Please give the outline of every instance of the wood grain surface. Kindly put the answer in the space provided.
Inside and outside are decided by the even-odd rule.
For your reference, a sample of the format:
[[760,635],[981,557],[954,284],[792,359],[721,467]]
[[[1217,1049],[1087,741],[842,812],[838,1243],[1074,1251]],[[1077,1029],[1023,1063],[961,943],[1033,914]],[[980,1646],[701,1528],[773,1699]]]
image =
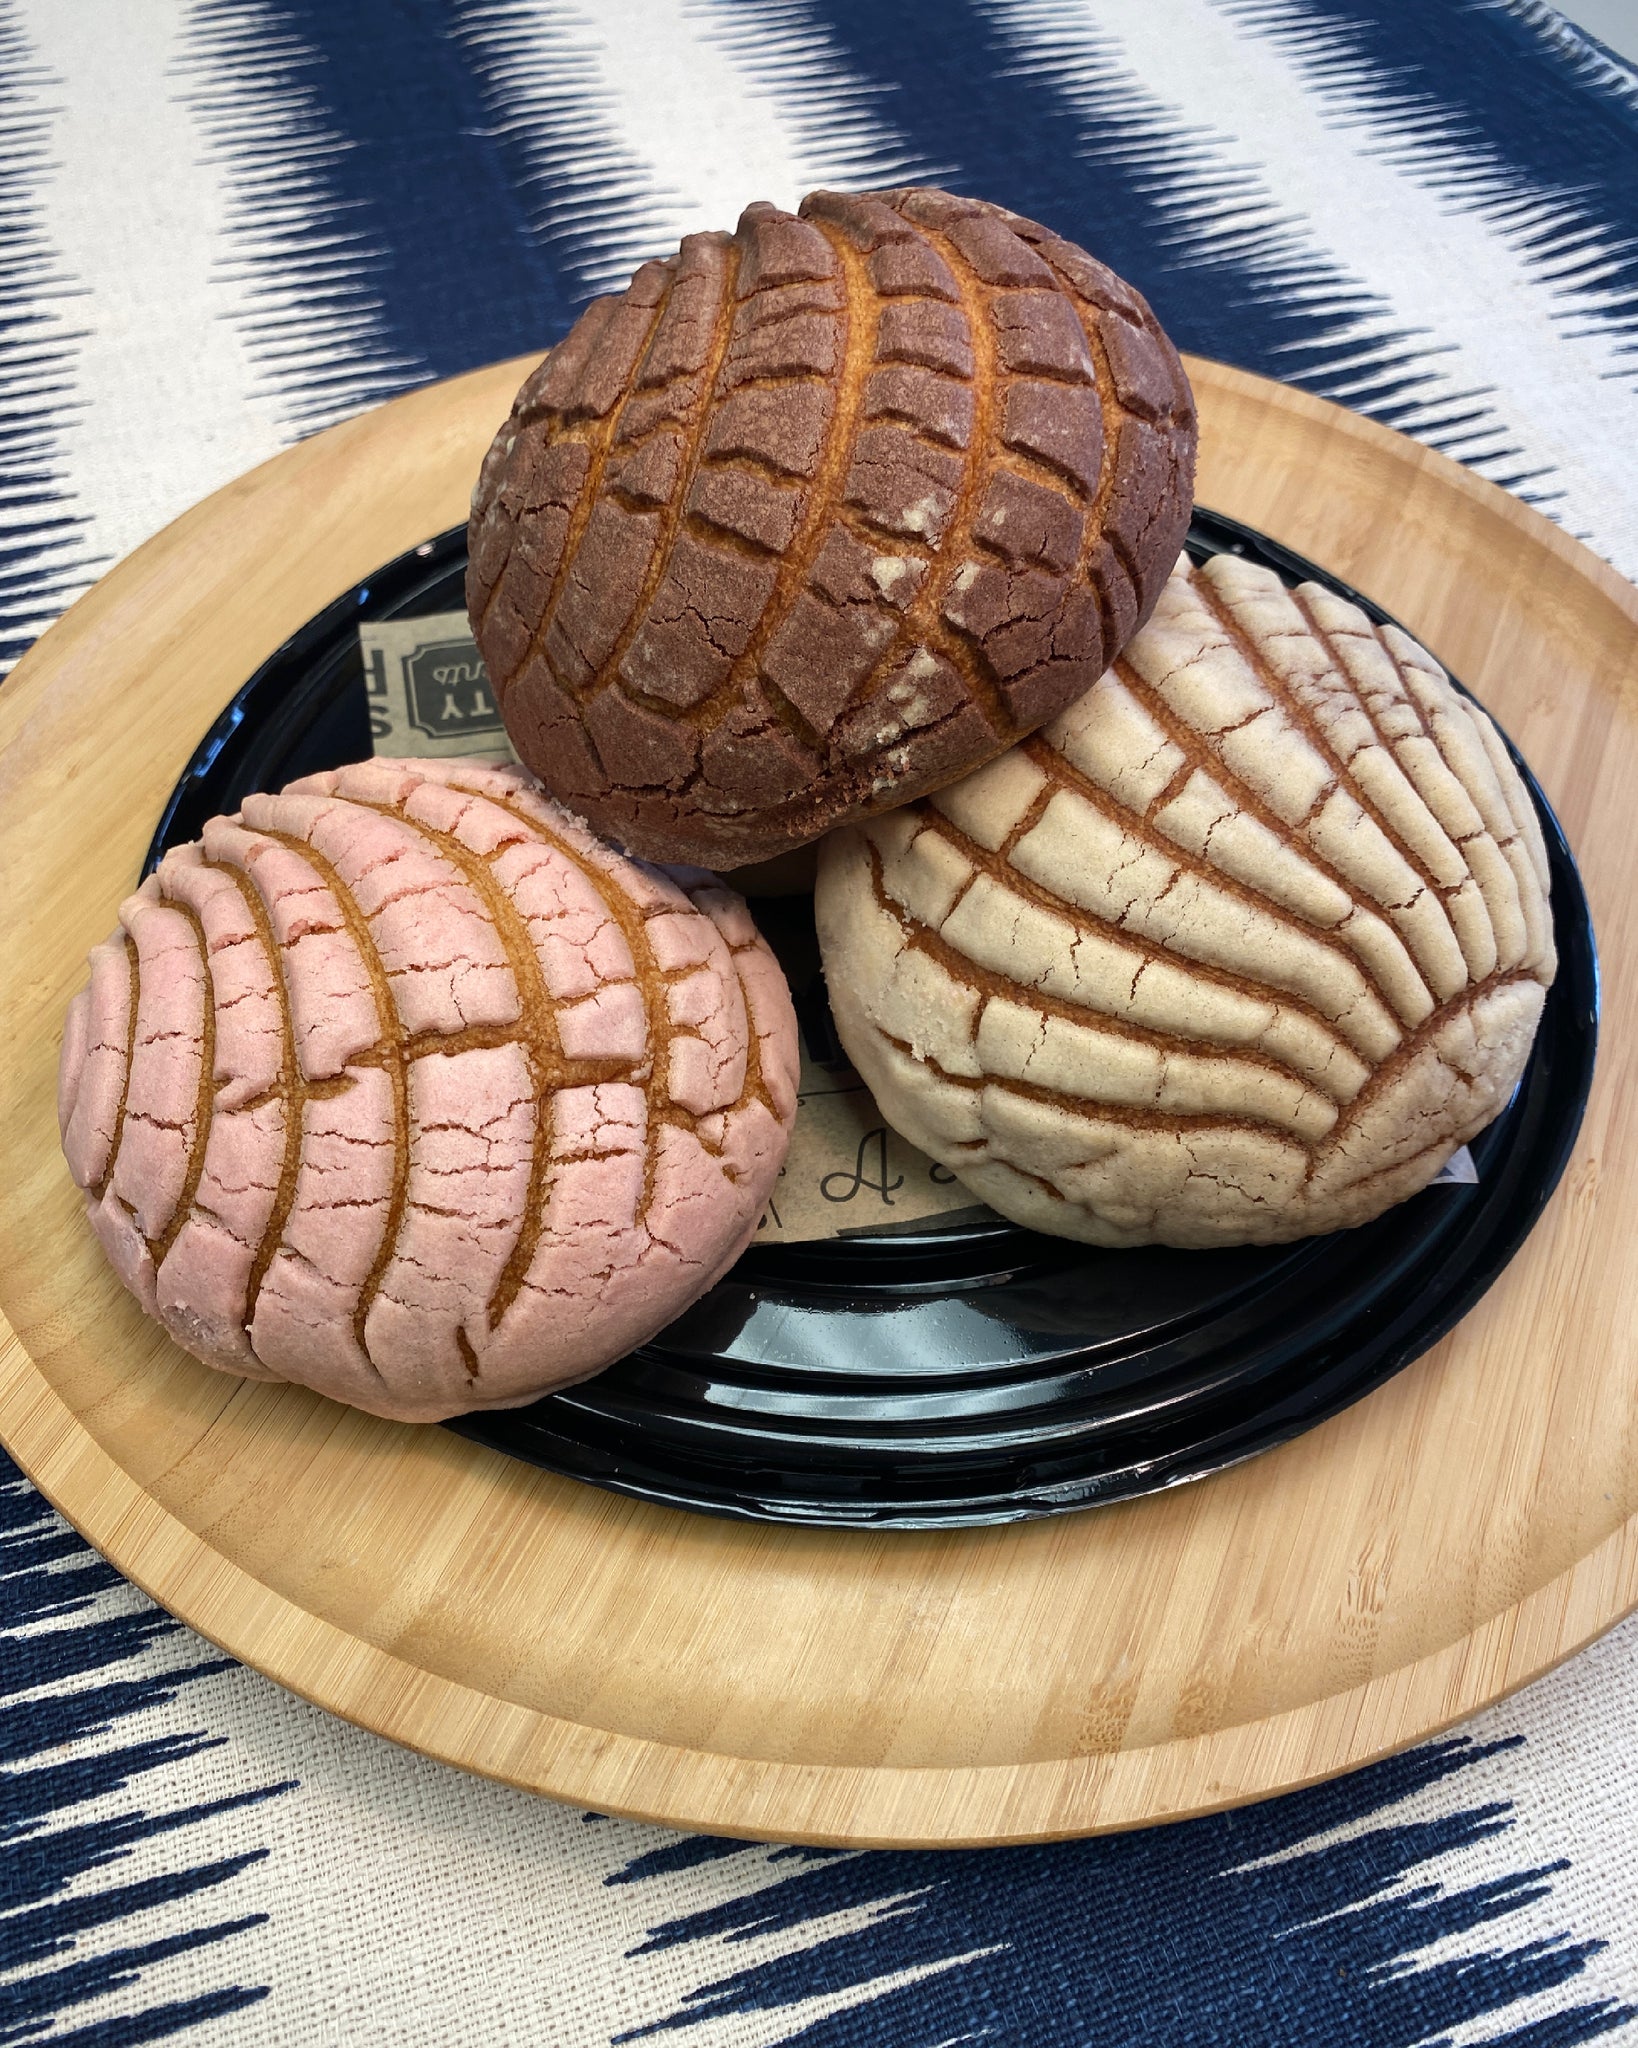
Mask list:
[[421,391],[291,449],[187,514],[124,562],[49,632],[0,692],[0,1310],[0,1437],[53,1502],[138,1585],[234,1655],[345,1717],[440,1758],[568,1800],[715,1832],[855,1844],[990,1843],[1129,1827],[1263,1796],[1357,1765],[1444,1727],[1546,1669],[1638,1604],[1638,1076],[1631,1027],[1638,995],[1638,593],[1547,521],[1439,456],[1323,402],[1211,363],[1193,363],[1204,418],[1199,500],[1286,540],[1390,607],[1494,709],[1544,781],[1581,862],[1601,942],[1607,1009],[1598,1076],[1581,1140],[1561,1190],[1514,1265],[1452,1337],[1369,1399],[1279,1451],[1167,1496],[1024,1526],[932,1535],[781,1529],[684,1516],[555,1479],[435,1429],[381,1423],[301,1391],[227,1379],[191,1361],[146,1321],[104,1266],[58,1152],[53,1103],[60,1020],[89,946],[108,932],[173,781],[226,698],[297,625],[381,562],[462,517],[479,456],[526,366],[507,364]]

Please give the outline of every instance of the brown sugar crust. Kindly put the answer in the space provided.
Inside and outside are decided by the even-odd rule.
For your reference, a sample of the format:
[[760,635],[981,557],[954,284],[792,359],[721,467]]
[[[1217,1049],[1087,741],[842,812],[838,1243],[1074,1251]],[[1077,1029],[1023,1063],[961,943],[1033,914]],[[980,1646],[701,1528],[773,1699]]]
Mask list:
[[1529,795],[1485,713],[1459,695],[1427,651],[1316,585],[1289,591],[1268,571],[1222,556],[1198,570],[1180,561],[1148,625],[1094,689],[1032,739],[929,800],[834,836],[822,849],[817,917],[834,1012],[844,1044],[890,1122],[1001,1211],[1034,1227],[1104,1245],[1270,1243],[1357,1224],[1413,1193],[1504,1107],[1523,1070],[1555,965],[1545,852]]
[[641,267],[622,296],[595,301],[526,383],[486,459],[473,501],[467,594],[474,629],[519,753],[562,802],[633,853],[723,867],[761,860],[948,783],[1042,725],[1091,686],[1150,612],[1184,538],[1192,500],[1196,413],[1179,358],[1140,296],[1082,250],[1002,208],[930,189],[808,196],[796,217],[754,204],[733,233],[687,236],[675,257]]

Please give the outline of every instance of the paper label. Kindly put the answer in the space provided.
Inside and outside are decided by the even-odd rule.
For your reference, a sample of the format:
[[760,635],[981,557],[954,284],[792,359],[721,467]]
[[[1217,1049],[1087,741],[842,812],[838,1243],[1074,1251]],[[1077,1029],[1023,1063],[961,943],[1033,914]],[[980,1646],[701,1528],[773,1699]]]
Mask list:
[[370,707],[373,751],[378,755],[414,758],[461,756],[510,761],[516,759],[503,725],[486,670],[463,612],[367,623],[359,629]]
[[[801,1066],[797,1116],[787,1161],[758,1229],[757,1242],[806,1242],[959,1217],[991,1215],[952,1175],[888,1126],[867,1086],[845,1061],[831,1023],[810,919],[788,899],[756,899],[754,912],[791,983],[798,1013]],[[369,694],[373,750],[377,755],[413,758],[456,756],[515,761],[483,663],[463,611],[361,625],[360,638]],[[1463,1146],[1430,1185],[1472,1185],[1478,1178],[1471,1153]]]
[[898,1227],[963,1212],[988,1214],[948,1170],[917,1150],[887,1125],[866,1085],[849,1066],[819,1066],[804,1042],[797,1117],[788,1157],[757,1234],[759,1242],[801,1242]]

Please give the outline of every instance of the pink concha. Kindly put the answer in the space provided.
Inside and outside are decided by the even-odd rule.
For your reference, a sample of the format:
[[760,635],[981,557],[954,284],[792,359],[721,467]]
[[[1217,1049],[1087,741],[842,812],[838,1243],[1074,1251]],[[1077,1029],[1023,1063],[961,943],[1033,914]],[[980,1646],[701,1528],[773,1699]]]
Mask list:
[[199,845],[177,849],[125,905],[65,1023],[58,1101],[65,1155],[111,1262],[144,1307],[199,1359],[245,1377],[298,1382],[377,1414],[415,1421],[522,1403],[591,1374],[654,1334],[726,1271],[752,1236],[789,1146],[798,1071],[794,1016],[783,977],[740,900],[704,871],[655,869],[615,853],[544,796],[524,771],[475,763],[371,761],[248,799],[239,818],[211,820]]

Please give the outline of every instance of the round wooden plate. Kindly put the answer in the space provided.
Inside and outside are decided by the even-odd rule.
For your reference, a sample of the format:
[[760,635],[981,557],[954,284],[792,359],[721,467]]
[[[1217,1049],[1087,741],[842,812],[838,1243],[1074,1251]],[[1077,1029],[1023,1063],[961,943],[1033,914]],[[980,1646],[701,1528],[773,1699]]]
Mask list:
[[224,701],[286,635],[374,566],[460,518],[480,454],[527,366],[514,362],[419,392],[289,450],[193,510],[119,566],[46,636],[0,692],[0,1311],[0,1437],[49,1497],[123,1571],[174,1613],[243,1660],[345,1717],[443,1759],[577,1803],[715,1832],[849,1844],[993,1844],[1130,1827],[1269,1795],[1366,1762],[1471,1713],[1570,1654],[1638,1603],[1638,1058],[1625,1032],[1637,1013],[1638,593],[1541,517],[1437,455],[1327,403],[1211,363],[1190,363],[1204,418],[1199,497],[1321,562],[1399,614],[1497,713],[1544,783],[1580,860],[1602,946],[1607,997],[1600,1065],[1576,1157],[1544,1219],[1501,1280],[1448,1339],[1364,1402],[1280,1450],[1173,1493],[1040,1523],[922,1535],[737,1524],[663,1510],[551,1477],[438,1429],[386,1424],[293,1389],[233,1381],[194,1363],[145,1320],[103,1264],[57,1150],[53,1090],[60,1020],[89,946],[106,934],[177,774]]

